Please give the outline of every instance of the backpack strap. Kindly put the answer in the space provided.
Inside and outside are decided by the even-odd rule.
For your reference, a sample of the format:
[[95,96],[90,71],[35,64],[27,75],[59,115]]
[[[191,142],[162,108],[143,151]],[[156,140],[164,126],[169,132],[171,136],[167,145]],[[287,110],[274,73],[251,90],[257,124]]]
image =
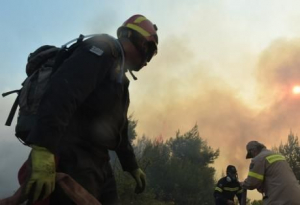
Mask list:
[[124,72],[125,57],[123,47],[122,48],[121,44],[117,38],[116,40],[117,44],[121,53],[121,59],[122,57],[121,61],[120,70],[121,70],[118,81],[120,83],[122,83]]
[[18,107],[19,96],[19,92],[22,90],[20,88],[19,90],[15,90],[8,92],[2,94],[3,98],[4,97],[10,94],[14,93],[18,93],[18,95],[15,100],[9,114],[5,124],[6,126],[10,126],[13,120],[15,114]]
[[2,92],[2,96],[5,97],[8,95],[12,94],[13,93],[19,93],[20,91],[20,89],[11,91],[3,93]]
[[[61,46],[62,50],[72,50],[74,46],[76,50],[77,44],[81,43],[84,39],[86,39],[94,37],[100,37],[100,39],[108,44],[112,48],[113,52],[114,57],[115,56],[120,55],[116,53],[118,52],[121,54],[121,58],[118,63],[118,66],[120,66],[120,71],[117,77],[117,81],[118,83],[122,83],[124,74],[124,70],[125,58],[124,50],[119,40],[106,34],[98,34],[84,35],[80,34],[79,37],[72,40]],[[71,43],[71,45],[69,48],[66,46],[70,45]],[[136,80],[136,78],[134,75],[134,79]],[[117,52],[113,51],[115,50],[117,50]],[[102,39],[101,37],[102,35]]]

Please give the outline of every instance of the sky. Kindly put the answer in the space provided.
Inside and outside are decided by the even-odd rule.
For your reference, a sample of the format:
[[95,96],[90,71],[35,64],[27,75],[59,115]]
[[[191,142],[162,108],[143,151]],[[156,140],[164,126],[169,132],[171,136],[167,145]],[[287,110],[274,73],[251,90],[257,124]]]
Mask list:
[[[25,78],[25,67],[28,54],[40,46],[46,44],[59,46],[82,34],[106,33],[115,37],[117,28],[133,14],[143,14],[157,25],[159,38],[158,53],[148,65],[135,75],[139,78],[136,82],[129,75],[131,101],[129,113],[138,121],[137,132],[139,137],[144,135],[152,139],[160,137],[164,140],[174,137],[177,130],[183,133],[188,131],[197,123],[200,135],[214,149],[220,149],[220,156],[213,165],[217,171],[217,179],[230,163],[237,167],[241,181],[246,177],[250,161],[245,159],[246,152],[245,148],[247,141],[256,140],[264,143],[269,149],[286,141],[290,131],[298,136],[300,129],[299,124],[300,95],[292,92],[293,88],[300,84],[300,1],[292,0],[187,0],[183,1],[175,0],[106,0],[66,0],[62,1],[56,0],[47,1],[31,0],[26,1],[16,0],[12,1],[0,0],[0,59],[0,92],[4,92],[20,88],[20,84]],[[27,157],[30,149],[21,145],[14,136],[15,119],[12,127],[3,126],[15,97],[11,95],[0,100],[0,175],[0,197],[8,196],[18,187],[16,177],[18,169]],[[249,195],[253,200],[262,198],[254,190]]]

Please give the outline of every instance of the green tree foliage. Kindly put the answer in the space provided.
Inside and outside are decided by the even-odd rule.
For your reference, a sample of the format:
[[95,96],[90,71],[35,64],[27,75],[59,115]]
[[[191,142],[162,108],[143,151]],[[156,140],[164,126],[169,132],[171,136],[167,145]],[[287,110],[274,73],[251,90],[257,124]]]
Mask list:
[[251,205],[263,205],[263,201],[261,200],[255,200],[251,202]]
[[[189,131],[182,136],[178,130],[175,137],[165,142],[161,140],[151,140],[144,136],[136,141],[134,147],[138,162],[141,167],[147,174],[147,187],[144,193],[139,195],[134,193],[135,183],[129,174],[123,172],[117,157],[111,160],[117,182],[118,191],[123,204],[156,205],[187,204],[191,205],[195,204],[214,205],[213,196],[213,192],[215,184],[214,177],[215,169],[209,166],[219,156],[219,150],[214,151],[199,135],[197,124]],[[135,128],[138,122],[131,118],[128,129],[128,133],[131,137],[131,139],[135,139],[136,135]]]
[[274,149],[275,150],[281,153],[286,159],[293,171],[297,179],[300,180],[300,150],[298,136],[295,136],[291,131],[289,135],[288,134],[288,139],[286,143],[286,144],[281,143],[279,147]]
[[215,172],[214,168],[207,166],[210,164],[219,156],[219,150],[215,151],[199,136],[198,127],[196,124],[189,132],[182,135],[178,131],[175,137],[170,139],[164,143],[157,141],[152,141],[144,139],[139,142],[136,146],[144,146],[141,163],[145,168],[148,181],[148,188],[154,193],[157,200],[177,204],[213,204],[213,199],[212,195],[214,188],[214,176]]
[[209,164],[213,163],[215,159],[219,156],[219,150],[215,151],[211,150],[213,149],[207,145],[206,141],[205,141],[199,136],[198,127],[196,124],[191,130],[183,135],[180,135],[180,134],[179,130],[176,134],[176,135],[175,139],[171,138],[167,143],[171,149],[174,158],[177,158],[184,161],[187,160],[193,163],[194,164],[199,164],[202,166],[206,166]]
[[137,123],[138,121],[134,119],[133,120],[133,116],[131,114],[128,119],[128,137],[131,143],[135,140],[137,136],[136,129]]
[[[252,205],[253,202],[255,202],[255,205],[257,205],[256,202],[256,201],[255,199],[252,203],[251,201],[248,197],[246,200],[246,205]],[[240,205],[237,198],[235,198],[234,203],[236,205]]]

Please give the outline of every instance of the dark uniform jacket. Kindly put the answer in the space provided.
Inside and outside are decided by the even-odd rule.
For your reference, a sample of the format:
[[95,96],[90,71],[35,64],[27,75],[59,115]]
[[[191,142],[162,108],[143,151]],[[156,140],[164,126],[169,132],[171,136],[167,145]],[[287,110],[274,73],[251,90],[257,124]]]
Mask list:
[[[108,149],[115,150],[117,154],[122,166],[125,171],[132,171],[138,167],[132,147],[129,141],[127,132],[128,126],[127,114],[129,103],[129,93],[128,91],[129,81],[121,69],[121,50],[115,39],[107,35],[102,35],[85,40],[80,45],[72,54],[58,69],[51,78],[49,86],[41,100],[37,115],[38,118],[37,123],[28,137],[27,143],[33,144],[47,148],[58,156],[59,159],[58,170],[69,174],[74,177],[74,175],[85,175],[95,171],[97,176],[103,178],[112,173],[97,173],[97,171],[109,160]],[[94,182],[95,188],[98,182]]]
[[216,205],[227,205],[227,200],[231,200],[234,201],[234,196],[237,196],[240,204],[241,204],[242,190],[242,189],[239,182],[238,181],[228,182],[225,176],[218,181],[218,182],[215,188],[214,195]]

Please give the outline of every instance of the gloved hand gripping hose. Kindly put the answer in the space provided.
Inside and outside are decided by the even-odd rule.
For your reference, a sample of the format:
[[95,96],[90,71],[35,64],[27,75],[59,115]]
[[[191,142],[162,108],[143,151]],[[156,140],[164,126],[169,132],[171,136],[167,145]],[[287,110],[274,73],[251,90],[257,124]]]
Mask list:
[[55,185],[55,175],[56,175],[54,154],[53,154],[45,148],[34,145],[32,145],[32,150],[28,159],[29,165],[28,170],[29,168],[29,175],[27,180],[25,189],[25,193],[28,197],[28,200],[33,203],[33,202],[44,199],[50,195],[54,191]]

